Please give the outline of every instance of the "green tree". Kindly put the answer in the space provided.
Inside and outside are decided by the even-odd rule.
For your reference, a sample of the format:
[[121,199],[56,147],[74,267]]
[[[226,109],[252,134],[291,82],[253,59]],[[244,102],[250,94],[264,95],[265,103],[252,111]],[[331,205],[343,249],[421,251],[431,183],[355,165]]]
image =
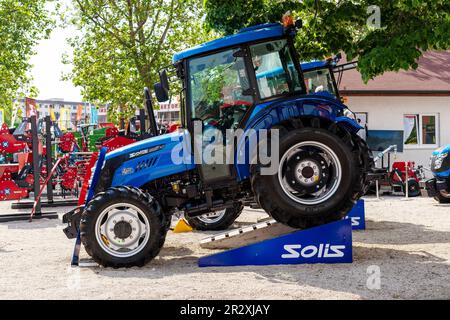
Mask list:
[[[280,21],[283,13],[291,9],[295,18],[301,18],[304,26],[297,35],[295,44],[303,60],[318,59],[343,50],[350,59],[357,58],[359,62],[358,67],[365,82],[386,71],[395,71],[417,67],[417,60],[426,50],[447,50],[450,46],[450,2],[446,0],[308,0],[299,1],[239,0],[232,1],[205,0],[205,7],[207,14],[205,22],[208,27],[227,34],[254,24]],[[378,6],[381,15],[380,26],[374,26],[372,6]]]
[[89,101],[109,104],[108,112],[112,119],[117,121],[119,117],[127,117],[135,113],[136,106],[142,106],[142,96],[144,86],[152,88],[154,83],[158,81],[158,71],[164,67],[170,65],[173,53],[209,38],[209,34],[203,30],[201,23],[202,9],[200,0],[127,0],[122,1],[100,0],[75,0],[73,13],[70,22],[78,27],[80,35],[73,38],[70,43],[74,49],[73,58],[65,58],[66,62],[73,64],[73,72],[66,77],[72,79],[74,84],[81,87],[83,97]]
[[35,53],[34,49],[40,39],[48,37],[53,23],[51,15],[45,8],[46,0],[0,0],[0,107],[5,109],[5,121],[9,120],[11,116],[13,100],[19,96],[29,95],[30,96],[36,95],[36,89],[31,86],[31,78],[29,74],[31,66],[29,62],[31,56]]

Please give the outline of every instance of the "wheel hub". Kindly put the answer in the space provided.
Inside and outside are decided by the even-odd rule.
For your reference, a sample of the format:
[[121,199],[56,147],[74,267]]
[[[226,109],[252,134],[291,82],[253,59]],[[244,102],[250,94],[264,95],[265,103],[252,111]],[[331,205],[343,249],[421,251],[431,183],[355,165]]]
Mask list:
[[304,169],[298,170],[301,172],[299,176],[300,179],[302,176],[307,179],[308,179],[314,176],[316,172],[315,172],[314,168],[309,165],[311,164],[308,164],[309,166],[302,168]]
[[285,194],[293,200],[304,205],[313,205],[321,203],[330,198],[337,190],[342,178],[342,169],[340,161],[333,149],[323,143],[316,141],[304,141],[298,143],[285,151],[280,160],[278,175],[279,182]]
[[324,158],[318,154],[313,154],[303,151],[295,154],[288,159],[286,173],[286,181],[291,188],[299,192],[314,193],[321,189],[327,182],[329,174],[328,173],[328,166]]
[[318,163],[311,159],[307,159],[302,161],[297,165],[295,170],[296,172],[296,179],[301,185],[306,186],[312,186],[316,184],[320,179],[320,175],[321,171]]
[[114,227],[114,233],[117,238],[124,239],[128,238],[132,233],[133,230],[131,224],[125,221],[119,221]]

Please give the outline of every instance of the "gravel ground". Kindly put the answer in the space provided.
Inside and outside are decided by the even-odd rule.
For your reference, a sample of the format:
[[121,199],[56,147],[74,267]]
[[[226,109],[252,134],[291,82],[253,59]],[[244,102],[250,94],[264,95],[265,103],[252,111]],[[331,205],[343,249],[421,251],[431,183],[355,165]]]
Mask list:
[[[382,200],[366,199],[367,230],[354,232],[353,264],[278,266],[255,267],[197,268],[197,258],[213,252],[199,247],[198,243],[207,233],[196,232],[180,234],[169,233],[166,243],[160,255],[145,267],[117,270],[95,267],[73,268],[69,266],[74,242],[67,240],[62,232],[63,224],[57,220],[36,220],[32,222],[13,222],[0,224],[0,299],[436,299],[450,299],[450,205],[439,205],[433,199],[419,198],[406,201],[393,197],[386,197]],[[379,289],[368,289],[368,266],[380,267],[381,281]],[[237,223],[248,224],[266,215],[262,212],[247,209],[241,216]],[[13,212],[8,202],[2,202],[0,206],[0,213]],[[88,258],[83,250],[81,258]],[[68,211],[60,208],[60,212]]]

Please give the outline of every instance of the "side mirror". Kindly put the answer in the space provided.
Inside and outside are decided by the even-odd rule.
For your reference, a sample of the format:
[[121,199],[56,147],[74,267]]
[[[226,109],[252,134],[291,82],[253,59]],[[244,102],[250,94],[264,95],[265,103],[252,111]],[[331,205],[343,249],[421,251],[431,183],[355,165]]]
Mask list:
[[154,85],[155,94],[159,102],[164,102],[168,100],[169,100],[169,83],[167,74],[166,70],[162,70],[159,74],[160,80],[160,82]]
[[169,95],[168,90],[167,90],[163,87],[162,83],[157,83],[154,85],[154,89],[156,97],[159,103],[160,102],[164,102],[169,100]]
[[165,69],[163,69],[159,74],[160,82],[165,90],[168,92],[169,92],[169,82],[167,73]]

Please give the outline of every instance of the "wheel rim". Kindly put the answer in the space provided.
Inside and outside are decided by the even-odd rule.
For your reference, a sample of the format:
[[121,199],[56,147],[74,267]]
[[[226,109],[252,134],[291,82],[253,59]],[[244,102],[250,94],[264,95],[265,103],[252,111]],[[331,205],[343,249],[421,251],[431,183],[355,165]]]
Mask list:
[[123,258],[131,257],[139,252],[144,248],[148,241],[150,236],[150,227],[148,219],[142,210],[132,204],[124,203],[118,203],[108,207],[101,212],[97,220],[95,227],[95,231],[96,239],[102,249],[112,256]]
[[334,151],[326,145],[315,141],[304,141],[293,146],[284,153],[280,161],[278,173],[278,178],[283,191],[290,198],[296,202],[305,205],[315,205],[326,201],[336,193],[342,179],[342,168],[339,159]]
[[226,209],[223,210],[214,212],[213,212],[196,217],[202,222],[208,224],[212,224],[217,222],[221,220],[224,216],[226,212]]

